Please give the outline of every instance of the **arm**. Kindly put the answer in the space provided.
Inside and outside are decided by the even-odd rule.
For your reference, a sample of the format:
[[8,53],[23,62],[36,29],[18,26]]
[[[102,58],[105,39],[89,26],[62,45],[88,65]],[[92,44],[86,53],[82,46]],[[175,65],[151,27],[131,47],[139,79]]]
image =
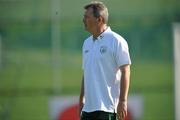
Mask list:
[[130,65],[124,65],[120,67],[121,73],[122,73],[121,76],[120,91],[119,101],[117,109],[117,112],[120,118],[120,120],[124,120],[125,116],[127,116],[127,101],[129,88],[130,78]]
[[84,103],[84,75],[82,78],[81,89],[79,99],[79,116],[81,113],[81,111],[83,107]]

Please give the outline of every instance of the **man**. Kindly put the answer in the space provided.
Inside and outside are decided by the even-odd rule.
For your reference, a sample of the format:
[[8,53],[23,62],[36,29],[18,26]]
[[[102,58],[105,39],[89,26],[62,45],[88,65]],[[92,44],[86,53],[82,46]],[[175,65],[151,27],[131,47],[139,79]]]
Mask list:
[[108,18],[108,11],[105,5],[101,2],[94,1],[84,7],[85,11],[83,20],[85,28],[88,32],[92,34],[92,35],[84,41],[83,48],[83,68],[84,74],[82,79],[81,94],[80,92],[79,104],[80,114],[81,120],[117,120],[115,119],[123,120],[127,114],[127,102],[129,86],[130,74],[130,66],[131,62],[127,43],[121,36],[114,32],[107,26]]

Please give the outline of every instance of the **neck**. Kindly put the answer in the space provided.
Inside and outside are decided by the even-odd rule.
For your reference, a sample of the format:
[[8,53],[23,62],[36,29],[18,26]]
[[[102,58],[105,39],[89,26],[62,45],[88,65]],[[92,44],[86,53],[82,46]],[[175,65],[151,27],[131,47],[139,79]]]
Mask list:
[[92,34],[94,39],[95,39],[107,29],[107,25],[106,24],[102,25],[104,26],[98,27],[96,29]]

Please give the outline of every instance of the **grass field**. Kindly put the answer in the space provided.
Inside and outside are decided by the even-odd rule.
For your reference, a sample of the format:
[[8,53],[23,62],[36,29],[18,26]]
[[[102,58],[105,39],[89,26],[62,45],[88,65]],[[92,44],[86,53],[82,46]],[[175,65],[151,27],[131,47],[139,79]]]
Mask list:
[[[0,72],[0,78],[1,82],[0,87],[0,120],[49,120],[48,109],[48,101],[49,97],[55,95],[52,88],[53,84],[52,77],[51,52],[47,49],[44,50],[40,49],[17,49],[7,51],[8,55],[6,56],[7,62],[3,69]],[[144,109],[143,113],[142,120],[174,120],[174,105],[173,82],[173,69],[171,63],[148,62],[140,63],[137,62],[132,65],[132,72],[131,81],[130,94],[139,94],[143,96],[144,100]],[[68,52],[64,52],[61,55],[61,60],[60,77],[59,86],[61,89],[60,95],[77,95],[79,94],[81,79],[82,72],[81,67],[81,54],[77,52],[72,53]]]

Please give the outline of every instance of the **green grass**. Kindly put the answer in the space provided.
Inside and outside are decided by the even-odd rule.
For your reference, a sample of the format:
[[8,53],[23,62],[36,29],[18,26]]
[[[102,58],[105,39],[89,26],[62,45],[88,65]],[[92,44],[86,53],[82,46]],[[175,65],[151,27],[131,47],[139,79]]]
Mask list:
[[1,114],[0,119],[3,120],[37,120],[49,120],[48,112],[48,100],[49,96],[44,95],[40,95],[38,96],[17,96],[5,97],[1,97],[1,100],[3,99],[4,101],[0,101],[0,105],[2,110],[1,109]]
[[[7,63],[4,67],[0,72],[0,95],[1,93],[0,102],[0,118],[5,119],[7,116],[7,120],[49,120],[48,111],[48,98],[53,95],[54,95],[53,90],[52,67],[51,52],[47,49],[14,49],[14,50],[8,50]],[[130,94],[141,94],[144,100],[144,104],[142,120],[174,120],[174,108],[173,104],[174,99],[173,92],[173,78],[172,67],[171,63],[147,62],[143,63],[139,62],[137,63],[133,63],[131,67],[131,81]],[[81,69],[81,53],[72,52],[62,52],[60,62],[61,63],[59,71],[60,77],[60,81],[58,81],[59,88],[61,88],[59,95],[78,95],[80,90],[82,70]]]
[[174,97],[172,93],[173,92],[168,91],[164,92],[158,92],[158,89],[157,92],[145,93],[143,94],[144,100],[144,114],[142,120],[172,120],[176,119],[174,117]]
[[173,68],[171,63],[150,62],[148,63],[138,63],[132,64],[131,69],[132,73],[131,77],[132,77],[131,81],[133,90],[134,89],[138,89],[142,90],[147,89],[146,91],[156,91],[157,89],[161,91],[172,91],[173,87]]

